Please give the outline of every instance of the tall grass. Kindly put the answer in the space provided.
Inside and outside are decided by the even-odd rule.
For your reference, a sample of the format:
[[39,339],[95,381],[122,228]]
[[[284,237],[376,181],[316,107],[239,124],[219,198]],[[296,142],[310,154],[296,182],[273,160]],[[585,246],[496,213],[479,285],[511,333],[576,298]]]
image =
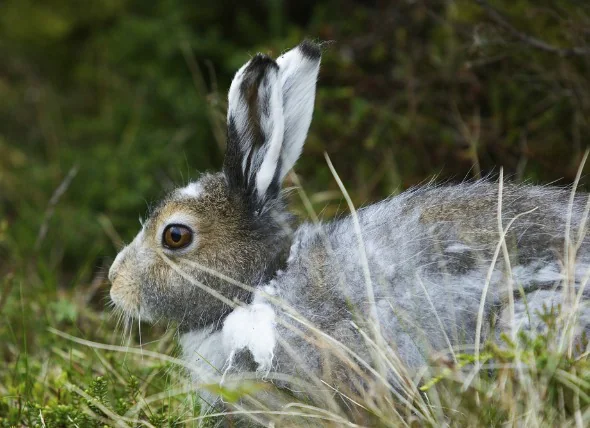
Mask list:
[[[22,425],[29,426],[197,426],[249,421],[266,425],[349,426],[544,426],[551,425],[584,427],[590,423],[590,344],[586,336],[575,336],[572,332],[578,321],[582,293],[590,277],[589,271],[571,300],[566,297],[573,292],[572,276],[564,275],[564,298],[561,306],[545,307],[541,316],[545,327],[541,332],[508,331],[497,341],[450,349],[449,353],[432,355],[427,365],[418,369],[406,367],[395,352],[395,343],[386,343],[377,324],[367,332],[357,327],[371,358],[369,362],[315,326],[287,304],[269,296],[288,316],[288,327],[305,335],[306,340],[322,348],[348,369],[354,386],[333,383],[327,377],[300,378],[270,371],[262,380],[257,373],[224,374],[222,370],[191,381],[188,372],[198,369],[175,356],[174,329],[159,332],[164,336],[156,342],[133,344],[142,336],[131,328],[123,335],[109,330],[102,344],[50,327],[56,344],[35,355],[22,355],[15,364],[0,367],[1,391],[0,426]],[[576,253],[587,231],[580,230],[575,240],[567,240],[564,272],[575,272]],[[224,404],[202,412],[199,390],[222,396]],[[508,248],[502,239],[511,223],[504,227],[499,219],[499,239],[493,263],[500,257],[509,260]],[[329,164],[344,194],[354,219],[355,210],[333,167]],[[501,220],[503,179],[500,173],[498,215]],[[273,381],[298,390],[297,395],[276,387]],[[220,275],[224,280],[253,291],[251,287]],[[105,319],[101,316],[88,322],[101,326]],[[303,364],[292,349],[293,364]],[[363,246],[361,230],[357,227],[358,245]],[[511,288],[518,285],[514,278],[507,277]],[[217,296],[231,305],[238,305],[223,296]],[[200,287],[213,294],[218,293],[199,283]],[[483,316],[480,310],[478,324],[481,329]],[[572,189],[572,200],[577,188],[577,180]],[[184,276],[179,266],[167,261]],[[289,344],[279,341],[279,346],[289,348]],[[368,296],[372,289],[367,281]]]

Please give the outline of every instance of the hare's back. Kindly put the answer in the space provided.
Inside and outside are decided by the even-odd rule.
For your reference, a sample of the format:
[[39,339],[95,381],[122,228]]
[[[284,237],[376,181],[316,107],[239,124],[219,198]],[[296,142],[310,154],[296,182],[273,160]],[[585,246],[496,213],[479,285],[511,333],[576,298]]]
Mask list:
[[[501,197],[501,226],[506,232],[505,241],[508,257],[499,245],[501,233],[498,221],[499,185],[482,181],[451,186],[430,186],[409,191],[358,211],[356,219],[351,216],[323,225],[304,225],[297,232],[286,269],[274,283],[280,296],[317,326],[349,344],[362,342],[355,326],[370,321],[371,312],[375,307],[383,334],[396,343],[403,358],[412,363],[420,362],[427,349],[445,347],[449,341],[455,344],[473,343],[482,293],[487,287],[483,314],[487,322],[495,313],[504,322],[503,315],[511,288],[524,290],[532,309],[561,302],[561,287],[565,277],[563,258],[567,228],[573,244],[582,239],[572,271],[573,285],[578,289],[589,266],[588,245],[582,231],[586,195],[576,196],[570,208],[570,190],[548,187],[504,185]],[[536,327],[539,322],[524,305],[517,292],[516,297],[516,321],[525,327]],[[361,240],[354,225],[358,220],[361,232]]]

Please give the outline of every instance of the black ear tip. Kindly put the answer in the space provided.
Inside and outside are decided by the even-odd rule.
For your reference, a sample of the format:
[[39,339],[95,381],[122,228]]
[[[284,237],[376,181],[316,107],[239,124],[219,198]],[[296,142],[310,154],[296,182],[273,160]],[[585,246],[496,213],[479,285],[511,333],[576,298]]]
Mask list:
[[258,53],[251,59],[247,68],[249,72],[257,70],[265,70],[269,68],[278,70],[279,67],[275,60],[268,56],[264,54]]
[[320,60],[322,51],[321,50],[320,44],[311,41],[307,39],[302,42],[298,46],[303,56],[310,60]]

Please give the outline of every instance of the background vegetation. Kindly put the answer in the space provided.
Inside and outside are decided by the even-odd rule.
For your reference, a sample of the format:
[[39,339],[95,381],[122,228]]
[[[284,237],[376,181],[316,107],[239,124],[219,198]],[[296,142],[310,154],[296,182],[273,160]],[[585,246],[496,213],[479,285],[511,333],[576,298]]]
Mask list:
[[[512,0],[508,1],[446,0],[353,1],[267,0],[258,2],[161,0],[156,2],[133,0],[44,0],[4,0],[0,5],[0,419],[0,425],[87,426],[87,408],[106,418],[109,410],[122,415],[136,405],[136,416],[155,425],[188,418],[194,410],[184,397],[143,406],[140,399],[177,384],[177,374],[167,362],[84,347],[47,330],[49,326],[98,343],[122,343],[104,306],[109,286],[104,276],[121,243],[133,237],[148,203],[202,171],[219,168],[223,159],[226,91],[234,71],[257,51],[276,55],[307,37],[330,42],[323,61],[314,118],[304,154],[296,170],[316,209],[329,218],[340,209],[341,197],[325,163],[323,152],[327,151],[359,206],[433,178],[455,181],[493,174],[501,165],[513,181],[571,184],[590,137],[590,4],[581,0]],[[173,354],[172,333],[143,330],[147,349]],[[139,330],[129,333],[132,343],[139,340]],[[107,408],[99,408],[90,398],[97,397]],[[299,201],[294,200],[294,209],[304,216]]]

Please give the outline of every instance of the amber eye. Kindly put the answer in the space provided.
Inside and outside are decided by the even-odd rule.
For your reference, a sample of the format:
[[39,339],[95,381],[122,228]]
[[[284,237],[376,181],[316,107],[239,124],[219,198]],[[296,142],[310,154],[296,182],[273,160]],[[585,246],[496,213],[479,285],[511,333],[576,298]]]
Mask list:
[[166,248],[173,249],[178,249],[183,248],[189,245],[192,241],[192,237],[193,233],[188,227],[181,225],[168,225],[164,231],[163,236],[163,244]]

